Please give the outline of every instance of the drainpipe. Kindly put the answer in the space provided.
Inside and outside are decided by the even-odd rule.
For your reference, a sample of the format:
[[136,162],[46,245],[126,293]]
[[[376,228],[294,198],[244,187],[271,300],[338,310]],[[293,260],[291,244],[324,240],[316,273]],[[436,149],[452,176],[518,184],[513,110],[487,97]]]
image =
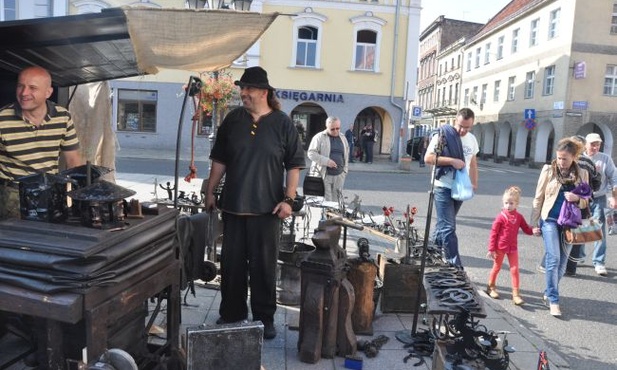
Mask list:
[[390,96],[390,103],[395,107],[399,109],[401,113],[401,120],[398,134],[396,131],[396,127],[393,127],[393,138],[399,136],[398,151],[394,154],[394,141],[391,149],[391,153],[392,160],[398,162],[402,154],[403,143],[401,142],[404,140],[403,135],[400,135],[400,130],[403,126],[405,117],[405,109],[394,101],[394,93],[396,77],[396,70],[398,46],[399,32],[399,21],[401,2],[403,0],[397,0],[395,15],[394,37],[393,50],[392,66]]

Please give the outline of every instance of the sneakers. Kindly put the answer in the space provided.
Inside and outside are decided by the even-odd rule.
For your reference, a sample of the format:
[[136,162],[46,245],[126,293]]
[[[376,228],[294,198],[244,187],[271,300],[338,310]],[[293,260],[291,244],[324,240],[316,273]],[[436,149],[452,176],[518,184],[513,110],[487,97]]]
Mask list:
[[549,310],[551,315],[555,317],[558,317],[562,315],[559,304],[555,304],[551,303],[549,305]]
[[277,334],[276,329],[273,322],[264,322],[264,329],[263,338],[267,340],[273,339],[275,338]]
[[536,268],[537,271],[544,274],[545,273],[546,273],[545,267],[541,265],[537,265]]
[[559,304],[555,303],[550,303],[547,296],[545,295],[544,294],[543,299],[544,304],[548,306],[550,314],[551,315],[555,317],[558,317],[562,315]]
[[595,266],[595,270],[598,275],[601,276],[607,276],[607,271],[604,265],[601,265],[599,264]]

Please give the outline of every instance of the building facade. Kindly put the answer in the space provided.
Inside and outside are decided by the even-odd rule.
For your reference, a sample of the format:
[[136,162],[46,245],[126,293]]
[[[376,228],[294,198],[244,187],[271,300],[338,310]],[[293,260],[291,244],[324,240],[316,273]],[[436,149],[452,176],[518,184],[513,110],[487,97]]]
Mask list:
[[[225,72],[238,79],[246,67],[259,65],[266,69],[284,110],[300,128],[306,147],[314,134],[324,129],[326,117],[332,115],[340,118],[344,129],[352,127],[357,136],[365,125],[372,124],[378,133],[375,153],[386,154],[396,162],[404,149],[404,142],[408,135],[406,100],[415,100],[415,93],[420,11],[420,0],[331,0],[302,2],[291,0],[254,0],[249,11],[282,13],[256,43]],[[157,74],[111,81],[113,114],[112,125],[115,131],[119,148],[146,148],[175,149],[181,107],[184,97],[184,86],[192,73],[179,71],[164,71]],[[218,2],[174,0],[138,1],[106,0],[70,0],[70,14],[81,14],[124,5],[172,8],[183,8],[188,5],[211,6]],[[196,153],[202,158],[208,155],[212,130],[200,122],[193,139],[190,128],[181,132],[181,153],[188,153],[191,140]],[[192,105],[185,113],[183,127],[190,127],[195,109]],[[210,74],[202,73],[200,77],[205,80]]]
[[554,146],[560,138],[577,134],[584,135],[597,131],[603,138],[603,151],[611,156],[617,125],[616,104],[617,90],[617,2],[613,0],[600,0],[591,2],[580,0],[514,0],[493,17],[464,47],[463,90],[462,105],[469,106],[477,112],[474,133],[479,140],[482,157],[517,164],[524,163],[535,167],[554,159]]
[[442,15],[434,21],[421,33],[420,38],[418,90],[418,102],[423,114],[418,123],[425,127],[434,127],[450,121],[454,118],[459,99],[461,84],[461,76],[460,69],[463,62],[460,53],[461,44],[466,38],[475,34],[483,25],[478,23],[449,19]]

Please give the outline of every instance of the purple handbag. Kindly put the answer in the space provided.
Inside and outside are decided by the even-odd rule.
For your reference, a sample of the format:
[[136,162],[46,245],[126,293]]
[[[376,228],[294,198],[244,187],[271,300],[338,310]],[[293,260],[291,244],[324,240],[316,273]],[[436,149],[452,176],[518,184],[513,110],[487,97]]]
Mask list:
[[557,222],[560,225],[566,227],[575,228],[582,224],[582,217],[581,210],[573,203],[566,201],[564,201],[560,210],[560,213]]

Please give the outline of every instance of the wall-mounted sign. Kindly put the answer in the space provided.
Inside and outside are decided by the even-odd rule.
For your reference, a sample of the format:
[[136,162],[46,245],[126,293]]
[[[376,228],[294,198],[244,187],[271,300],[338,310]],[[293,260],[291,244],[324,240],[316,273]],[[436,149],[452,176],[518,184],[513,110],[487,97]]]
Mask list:
[[586,78],[586,62],[582,61],[580,62],[575,62],[574,65],[574,78],[577,79],[582,79]]
[[338,103],[344,103],[344,99],[342,94],[326,93],[320,93],[301,91],[281,90],[277,90],[275,93],[278,99],[284,100],[305,101],[321,102]]
[[572,104],[572,109],[585,110],[589,109],[588,108],[588,101],[573,101]]
[[573,117],[582,117],[582,112],[574,112],[568,111],[567,113],[566,111],[566,116]]
[[560,110],[564,109],[564,101],[557,101],[552,104],[554,105],[553,108],[555,110]]
[[535,115],[536,113],[535,109],[525,109],[524,112],[524,119],[535,119]]

